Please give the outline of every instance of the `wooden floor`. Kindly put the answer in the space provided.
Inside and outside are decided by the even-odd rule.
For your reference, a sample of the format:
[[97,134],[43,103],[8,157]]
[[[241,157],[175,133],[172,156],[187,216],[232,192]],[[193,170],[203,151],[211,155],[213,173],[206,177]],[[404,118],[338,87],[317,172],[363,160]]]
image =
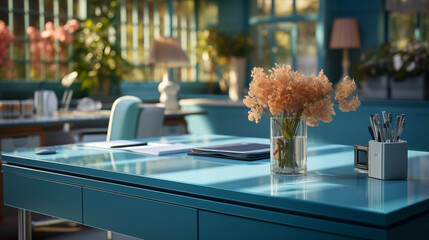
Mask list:
[[[75,223],[69,222],[64,223],[41,227],[33,228],[32,234],[33,240],[103,240],[107,240],[107,233],[103,230],[86,227]],[[3,223],[0,227],[0,240],[14,240],[18,239],[18,227],[17,210],[9,207],[5,207]],[[115,233],[113,233],[113,240],[137,240],[131,237]],[[32,221],[45,220],[51,218],[46,216],[37,214],[32,214]]]

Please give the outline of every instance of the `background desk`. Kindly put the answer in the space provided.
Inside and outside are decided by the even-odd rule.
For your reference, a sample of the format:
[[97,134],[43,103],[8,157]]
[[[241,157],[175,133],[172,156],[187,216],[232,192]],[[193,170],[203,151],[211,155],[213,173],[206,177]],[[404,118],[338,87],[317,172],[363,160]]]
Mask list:
[[[429,223],[429,152],[409,151],[409,180],[385,181],[367,178],[366,174],[353,170],[353,147],[341,145],[320,145],[308,146],[308,175],[293,177],[276,176],[269,173],[269,162],[265,160],[250,162],[178,154],[165,156],[146,156],[118,150],[92,149],[78,145],[58,146],[56,155],[35,155],[33,150],[3,153],[2,160],[3,164],[5,203],[16,208],[47,214],[95,227],[146,239],[283,239],[287,238],[334,239],[364,238],[371,239],[413,239],[426,236]],[[217,135],[205,136],[183,135],[144,140],[167,142],[180,142],[195,146],[207,146],[237,142],[256,142],[267,143],[269,139],[243,138]]]
[[[92,112],[73,111],[65,112],[58,112],[53,116],[37,116],[35,115],[30,118],[4,119],[0,119],[0,150],[10,151],[21,147],[36,147],[50,145],[56,145],[74,142],[73,135],[78,135],[77,141],[82,140],[82,134],[106,134],[110,115],[110,110],[101,110]],[[184,116],[202,114],[207,113],[200,110],[169,110],[165,112],[163,135],[175,135],[188,133],[188,126]]]
[[[46,136],[51,133],[62,132],[65,124],[80,126],[84,127],[89,126],[105,126],[107,127],[109,119],[110,111],[83,112],[75,111],[68,112],[58,112],[53,116],[39,116],[35,115],[30,118],[0,119],[0,150],[11,150],[22,147],[36,147],[49,145],[49,141]],[[72,141],[72,137],[63,135],[64,143],[69,143]],[[69,130],[71,126],[67,126],[67,130]]]

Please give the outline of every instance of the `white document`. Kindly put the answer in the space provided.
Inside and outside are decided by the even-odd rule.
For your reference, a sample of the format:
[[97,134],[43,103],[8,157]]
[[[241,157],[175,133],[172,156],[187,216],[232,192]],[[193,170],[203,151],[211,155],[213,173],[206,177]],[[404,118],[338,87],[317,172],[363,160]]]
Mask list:
[[95,142],[84,143],[83,145],[88,147],[105,148],[122,148],[134,146],[143,146],[149,144],[146,142],[137,141],[125,140],[115,140],[111,141],[107,141]]
[[165,155],[179,153],[189,152],[194,147],[180,143],[171,144],[161,143],[148,143],[148,145],[144,146],[140,146],[121,148],[121,150],[126,150],[138,153],[146,154],[151,155]]

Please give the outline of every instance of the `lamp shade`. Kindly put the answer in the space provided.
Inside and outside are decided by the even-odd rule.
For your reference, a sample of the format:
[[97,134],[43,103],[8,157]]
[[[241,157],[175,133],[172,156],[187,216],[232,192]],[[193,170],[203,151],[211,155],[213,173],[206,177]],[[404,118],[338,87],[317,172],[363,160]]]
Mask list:
[[333,27],[331,34],[330,43],[330,48],[335,49],[343,49],[360,48],[361,45],[357,20],[353,18],[339,18],[334,20]]
[[174,38],[168,37],[160,37],[153,39],[151,44],[149,56],[146,62],[148,64],[166,67],[170,68],[173,67],[183,67],[189,65],[189,59],[183,51],[178,40]]

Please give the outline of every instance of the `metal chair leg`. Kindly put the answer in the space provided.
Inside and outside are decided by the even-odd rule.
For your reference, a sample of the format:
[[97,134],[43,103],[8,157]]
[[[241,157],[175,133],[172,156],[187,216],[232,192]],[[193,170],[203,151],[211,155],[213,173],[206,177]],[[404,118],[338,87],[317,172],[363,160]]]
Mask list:
[[23,209],[18,209],[18,239],[21,240],[31,240],[32,238],[32,231],[31,216],[31,212]]

